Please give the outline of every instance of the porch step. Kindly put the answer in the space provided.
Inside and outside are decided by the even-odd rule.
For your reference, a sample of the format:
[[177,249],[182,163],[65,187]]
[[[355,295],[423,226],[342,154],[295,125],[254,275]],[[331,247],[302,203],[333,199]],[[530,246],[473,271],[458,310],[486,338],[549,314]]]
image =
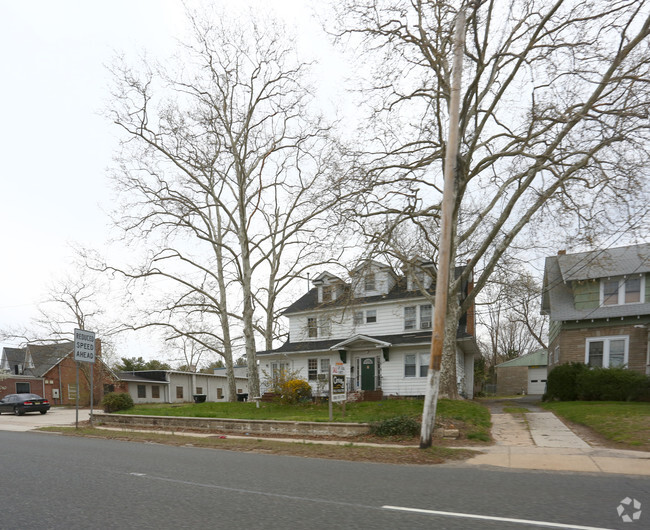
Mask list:
[[361,392],[360,401],[381,401],[383,398],[383,390],[376,390],[372,391],[366,390]]

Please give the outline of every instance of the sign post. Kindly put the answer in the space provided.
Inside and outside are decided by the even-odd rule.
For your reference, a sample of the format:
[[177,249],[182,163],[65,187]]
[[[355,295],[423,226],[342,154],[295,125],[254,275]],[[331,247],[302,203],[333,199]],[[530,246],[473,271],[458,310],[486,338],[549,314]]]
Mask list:
[[90,421],[91,427],[93,420],[94,378],[93,367],[95,360],[95,333],[93,332],[78,329],[74,329],[74,356],[76,363],[76,419],[75,426],[78,430],[79,391],[79,363],[82,362],[90,363]]

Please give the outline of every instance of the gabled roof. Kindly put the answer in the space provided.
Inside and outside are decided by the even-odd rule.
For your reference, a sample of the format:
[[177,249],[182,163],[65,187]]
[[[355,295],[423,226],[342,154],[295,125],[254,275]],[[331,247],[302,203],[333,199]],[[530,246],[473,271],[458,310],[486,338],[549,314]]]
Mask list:
[[[64,343],[45,345],[28,345],[26,349],[26,361],[24,369],[25,373],[31,374],[37,377],[42,377],[53,367],[68,355],[72,353],[74,348],[74,343],[70,341]],[[33,364],[33,368],[28,366],[30,359]]]
[[[541,313],[550,315],[551,320],[560,321],[625,317],[650,314],[650,299],[641,304],[631,304],[603,306],[592,309],[576,309],[571,282],[577,281],[645,273],[650,272],[650,244],[639,245],[568,255],[562,255],[547,257],[545,263]],[[616,259],[620,259],[620,265],[617,265]]]
[[391,343],[386,341],[364,335],[358,334],[353,336],[330,347],[331,350],[343,349],[347,346],[353,343],[358,342],[368,342],[373,344],[377,347],[388,347],[392,345]]
[[524,366],[547,366],[548,364],[547,350],[541,349],[496,365],[497,368],[505,367]]
[[0,370],[4,369],[11,370],[13,366],[18,365],[23,365],[25,361],[26,348],[18,348],[4,347],[3,350],[0,368]]
[[[318,303],[318,288],[313,288],[285,309],[282,314],[285,315],[320,309],[339,308],[337,309],[348,307],[353,308],[384,301],[398,300],[402,299],[406,300],[411,299],[424,298],[424,295],[418,290],[411,290],[407,289],[406,277],[402,276],[397,278],[397,280],[395,284],[387,294],[363,297],[354,297],[351,290],[350,284],[344,284],[342,291],[335,300],[322,303]],[[456,266],[455,275],[457,279],[464,272],[465,266]],[[460,289],[464,297],[467,293],[468,286],[466,281],[461,285]],[[433,296],[435,292],[435,286],[433,285],[427,291],[428,296]]]
[[606,249],[572,254],[558,255],[557,260],[562,280],[565,282],[577,280],[594,279],[650,272],[650,242],[645,244]]

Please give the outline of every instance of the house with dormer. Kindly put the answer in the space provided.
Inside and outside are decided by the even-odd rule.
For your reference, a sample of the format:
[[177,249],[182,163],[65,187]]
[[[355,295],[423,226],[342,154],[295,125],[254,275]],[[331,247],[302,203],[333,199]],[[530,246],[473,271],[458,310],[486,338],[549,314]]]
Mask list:
[[578,362],[594,367],[623,367],[650,375],[650,280],[650,243],[571,254],[562,251],[546,259],[543,286],[542,312],[550,316],[548,361],[549,371],[558,364]]
[[[287,308],[282,315],[289,320],[289,338],[280,348],[258,353],[262,381],[282,370],[298,374],[309,382],[315,395],[326,395],[327,380],[332,364],[343,366],[347,375],[347,391],[365,399],[387,396],[421,396],[425,395],[432,334],[433,300],[436,271],[434,263],[420,260],[397,274],[391,266],[375,261],[366,261],[351,271],[347,280],[325,271],[313,279],[311,289]],[[478,353],[474,335],[473,311],[460,322],[457,335],[456,362],[458,388],[461,395],[471,398],[473,394],[473,356]],[[471,289],[471,279],[463,284],[459,297],[466,296]]]

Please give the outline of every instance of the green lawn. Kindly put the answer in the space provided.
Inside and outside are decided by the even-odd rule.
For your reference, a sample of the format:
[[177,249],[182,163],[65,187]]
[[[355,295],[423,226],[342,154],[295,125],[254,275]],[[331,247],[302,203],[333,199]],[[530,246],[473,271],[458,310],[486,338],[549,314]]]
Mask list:
[[[167,416],[206,417],[250,419],[324,422],[329,421],[328,404],[310,404],[287,405],[276,403],[261,403],[258,409],[255,403],[237,403],[165,404],[151,404],[137,405],[132,409],[120,413],[129,414]],[[422,400],[385,400],[377,402],[356,402],[347,404],[345,417],[343,417],[341,404],[333,405],[333,420],[337,422],[348,422],[371,423],[398,416],[404,415],[419,419],[422,413]],[[451,422],[455,421],[464,422],[470,432],[489,433],[490,425],[490,415],[487,409],[480,404],[468,401],[439,400],[437,412],[437,420]]]
[[574,402],[558,402],[542,403],[543,407],[570,421],[589,427],[609,440],[614,442],[621,443],[640,449],[650,451],[650,403],[636,402],[597,402],[578,401]]

